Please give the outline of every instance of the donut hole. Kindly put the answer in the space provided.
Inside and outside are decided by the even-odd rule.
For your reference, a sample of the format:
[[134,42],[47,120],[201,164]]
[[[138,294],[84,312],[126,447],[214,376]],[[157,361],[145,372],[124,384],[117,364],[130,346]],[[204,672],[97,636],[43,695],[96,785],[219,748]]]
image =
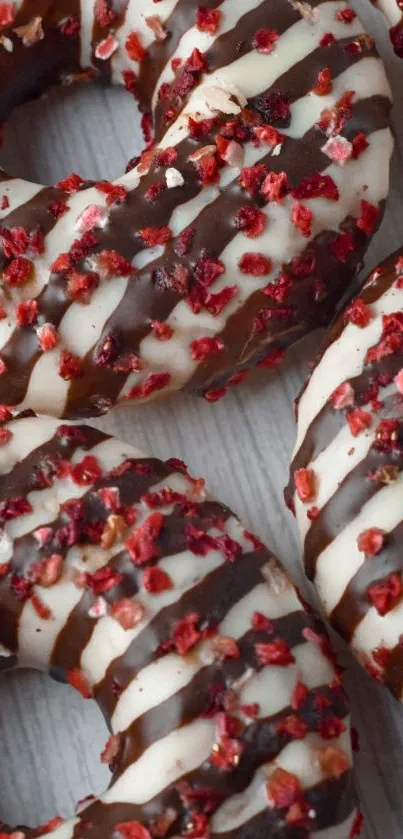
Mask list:
[[143,144],[138,110],[134,99],[121,88],[104,88],[94,85],[77,85],[70,87],[52,89],[39,100],[29,102],[15,109],[4,127],[4,143],[0,155],[0,166],[13,176],[44,184],[54,184],[74,170],[87,179],[113,179],[123,174],[129,159],[138,154]]
[[102,713],[94,701],[84,699],[70,687],[56,683],[46,675],[32,670],[18,670],[2,674],[0,681],[0,731],[1,755],[0,820],[12,825],[23,825],[31,827],[44,823],[57,814],[65,818],[74,814],[77,802],[90,794],[98,795],[107,787],[110,779],[109,769],[100,762],[100,756],[109,735]]

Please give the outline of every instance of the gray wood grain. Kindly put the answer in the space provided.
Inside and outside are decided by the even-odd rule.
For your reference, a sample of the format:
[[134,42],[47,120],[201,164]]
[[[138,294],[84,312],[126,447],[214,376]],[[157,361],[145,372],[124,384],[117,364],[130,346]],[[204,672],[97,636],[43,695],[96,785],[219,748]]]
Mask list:
[[[292,404],[305,374],[308,359],[313,356],[320,336],[312,336],[296,349],[276,377],[260,377],[229,395],[224,401],[211,406],[198,399],[181,395],[137,409],[122,408],[103,420],[103,426],[131,442],[164,457],[182,456],[195,474],[204,474],[213,493],[241,514],[246,524],[270,544],[298,582],[302,580],[294,522],[284,508],[282,493],[295,431]],[[107,737],[107,728],[94,702],[81,700],[72,689],[55,684],[47,676],[27,671],[2,677],[0,688],[0,817],[13,823],[36,825],[58,812],[65,817],[73,812],[76,801],[92,792],[99,793],[108,783],[108,771],[99,763],[99,754]],[[140,149],[138,120],[133,100],[122,92],[83,88],[51,92],[47,97],[16,112],[8,127],[0,163],[12,173],[47,184],[56,181],[73,169],[88,177],[114,177],[121,173],[127,160]],[[341,650],[352,700],[354,722],[360,732],[361,750],[357,760],[357,780],[367,821],[363,839],[401,839],[403,832],[403,710],[357,667],[345,649]],[[366,2],[360,0],[359,11],[370,31],[377,35],[395,94],[394,122],[398,141],[392,169],[393,186],[382,228],[367,258],[368,269],[403,241],[403,65],[392,56],[382,21]]]

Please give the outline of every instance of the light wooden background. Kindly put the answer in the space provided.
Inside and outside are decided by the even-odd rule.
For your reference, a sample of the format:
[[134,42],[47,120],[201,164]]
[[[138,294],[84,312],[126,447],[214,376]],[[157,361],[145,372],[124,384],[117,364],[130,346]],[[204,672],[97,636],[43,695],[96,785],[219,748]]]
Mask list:
[[[202,400],[181,395],[134,410],[123,409],[104,420],[102,426],[160,457],[181,456],[195,473],[206,476],[210,490],[242,516],[248,528],[253,529],[271,546],[297,580],[300,574],[298,544],[293,520],[284,508],[281,492],[287,477],[287,465],[295,434],[292,403],[320,338],[317,334],[298,347],[276,378],[262,378],[237,390],[212,407]],[[108,783],[108,770],[99,764],[99,755],[108,734],[100,712],[92,701],[85,702],[71,689],[54,683],[44,675],[28,671],[4,675],[0,685],[0,818],[11,823],[35,825],[58,813],[65,817],[73,813],[75,802],[91,793],[99,793]],[[14,114],[7,131],[7,144],[0,156],[0,164],[13,174],[44,183],[53,183],[73,169],[90,178],[119,176],[127,160],[139,150],[138,122],[134,103],[125,92],[84,89],[74,92],[68,90],[53,92],[39,103],[27,105]],[[352,701],[354,721],[360,732],[361,751],[357,761],[357,781],[367,821],[363,839],[400,839],[403,835],[403,710],[368,678],[342,650]],[[368,256],[367,269],[403,242],[403,63],[392,57],[382,20],[366,0],[360,0],[356,7],[371,33],[377,34],[395,96],[394,123],[398,142],[392,172],[392,190],[382,228]]]

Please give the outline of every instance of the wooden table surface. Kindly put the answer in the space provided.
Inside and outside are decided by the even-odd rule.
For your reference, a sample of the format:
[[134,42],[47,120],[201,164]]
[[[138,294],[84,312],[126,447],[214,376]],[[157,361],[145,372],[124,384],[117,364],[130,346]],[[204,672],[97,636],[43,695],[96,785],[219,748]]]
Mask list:
[[[136,445],[161,457],[178,456],[185,460],[194,474],[204,474],[212,492],[241,515],[249,529],[254,529],[278,555],[297,581],[300,577],[298,542],[294,522],[283,505],[282,492],[294,436],[293,401],[320,338],[317,334],[298,346],[276,377],[266,377],[241,387],[212,407],[199,398],[180,395],[136,409],[120,409],[101,422],[103,426]],[[107,785],[109,772],[98,760],[108,733],[95,702],[82,700],[72,689],[52,682],[48,677],[28,670],[3,676],[0,687],[0,818],[11,823],[37,825],[57,813],[71,816],[76,802],[90,793],[100,793]],[[28,104],[15,113],[8,127],[6,146],[0,155],[0,164],[12,174],[45,183],[53,183],[74,169],[89,178],[114,178],[123,171],[126,161],[140,149],[138,118],[132,98],[121,91],[84,88],[52,92],[38,103]],[[354,664],[346,650],[341,651],[355,722],[360,734],[361,750],[357,760],[357,783],[367,821],[362,839],[400,839],[403,835],[403,709]],[[392,56],[383,21],[366,0],[361,0],[355,5],[370,32],[377,36],[395,97],[394,120],[397,144],[392,171],[392,188],[382,228],[370,250],[366,264],[368,269],[403,242],[403,64]]]

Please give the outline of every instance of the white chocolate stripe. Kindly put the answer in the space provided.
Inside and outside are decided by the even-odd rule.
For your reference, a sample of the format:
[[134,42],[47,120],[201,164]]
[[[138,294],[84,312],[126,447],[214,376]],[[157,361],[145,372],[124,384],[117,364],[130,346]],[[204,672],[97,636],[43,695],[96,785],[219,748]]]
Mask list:
[[0,210],[0,220],[7,216],[19,207],[28,202],[42,191],[43,186],[38,184],[27,181],[17,178],[13,178],[6,181],[0,181],[0,198],[7,197],[9,202],[9,206]]

